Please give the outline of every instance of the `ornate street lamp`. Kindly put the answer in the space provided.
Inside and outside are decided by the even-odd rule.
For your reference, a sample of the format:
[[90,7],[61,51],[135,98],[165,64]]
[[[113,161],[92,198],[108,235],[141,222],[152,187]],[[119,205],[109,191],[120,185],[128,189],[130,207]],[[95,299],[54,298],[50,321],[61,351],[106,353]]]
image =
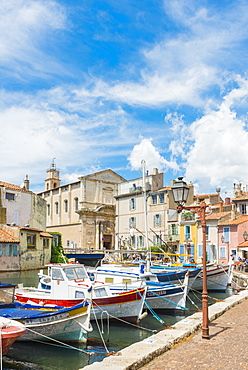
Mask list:
[[179,206],[181,210],[179,211],[181,212],[183,208],[183,206],[186,202],[188,197],[189,192],[189,188],[186,182],[183,181],[183,177],[178,177],[178,180],[175,181],[173,187],[172,186],[172,191],[175,203]]
[[247,241],[248,237],[248,233],[245,231],[244,230],[243,236],[245,241]]
[[209,339],[208,314],[208,302],[207,279],[207,271],[206,264],[207,260],[206,243],[206,220],[205,215],[207,206],[205,202],[201,202],[200,205],[184,206],[185,202],[186,203],[189,191],[189,187],[187,186],[186,182],[183,181],[183,177],[179,177],[174,183],[174,184],[171,188],[175,203],[177,204],[178,214],[184,209],[189,210],[194,210],[198,215],[200,219],[202,228],[203,257],[203,267],[202,272],[203,276],[202,301],[202,339]]

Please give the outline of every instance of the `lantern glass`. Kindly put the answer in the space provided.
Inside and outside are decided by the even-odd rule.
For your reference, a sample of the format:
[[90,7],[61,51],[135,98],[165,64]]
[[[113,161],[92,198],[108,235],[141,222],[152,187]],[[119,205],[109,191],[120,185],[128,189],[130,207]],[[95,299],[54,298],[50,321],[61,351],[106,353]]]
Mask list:
[[186,183],[186,182],[182,180],[183,178],[184,177],[179,177],[178,180],[177,179],[172,187],[172,191],[175,203],[179,205],[186,203],[188,196],[189,192],[189,188]]

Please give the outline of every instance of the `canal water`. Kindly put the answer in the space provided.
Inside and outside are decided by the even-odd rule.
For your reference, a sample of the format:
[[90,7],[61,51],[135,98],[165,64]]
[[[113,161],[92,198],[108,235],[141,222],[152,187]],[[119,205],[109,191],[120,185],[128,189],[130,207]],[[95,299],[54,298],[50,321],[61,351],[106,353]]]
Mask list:
[[[164,315],[158,312],[158,317],[150,313],[141,321],[140,326],[131,325],[118,322],[114,324],[98,321],[98,323],[92,323],[93,328],[93,332],[89,333],[89,339],[87,345],[71,343],[71,347],[65,346],[55,343],[33,342],[15,342],[10,349],[7,355],[3,357],[3,370],[17,369],[24,370],[34,369],[37,370],[53,370],[57,369],[64,370],[77,370],[96,361],[101,361],[109,352],[116,352],[128,346],[133,343],[143,340],[159,330],[163,330],[168,325],[172,325],[186,316],[190,315],[201,309],[201,296],[199,293],[195,294],[190,293],[189,299],[187,301],[187,310],[185,315]],[[33,286],[37,287],[38,281],[37,270],[32,271],[10,272],[0,273],[0,282],[17,284],[22,282],[24,286]],[[213,304],[218,300],[224,299],[228,296],[232,295],[232,289],[230,288],[225,293],[209,292],[209,304]],[[160,323],[160,319],[164,320],[164,324]]]

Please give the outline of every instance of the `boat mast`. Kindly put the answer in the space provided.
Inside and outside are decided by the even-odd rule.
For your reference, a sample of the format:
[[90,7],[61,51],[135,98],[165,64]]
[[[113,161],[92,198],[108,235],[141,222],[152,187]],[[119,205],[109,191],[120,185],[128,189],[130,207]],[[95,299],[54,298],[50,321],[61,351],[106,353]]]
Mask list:
[[144,202],[144,212],[145,218],[144,216],[145,226],[145,245],[147,253],[147,259],[146,257],[147,263],[147,271],[150,271],[150,254],[148,240],[148,231],[147,212],[147,197],[146,192],[145,173],[145,164],[146,164],[145,160],[143,160],[141,161],[142,169],[143,188]]

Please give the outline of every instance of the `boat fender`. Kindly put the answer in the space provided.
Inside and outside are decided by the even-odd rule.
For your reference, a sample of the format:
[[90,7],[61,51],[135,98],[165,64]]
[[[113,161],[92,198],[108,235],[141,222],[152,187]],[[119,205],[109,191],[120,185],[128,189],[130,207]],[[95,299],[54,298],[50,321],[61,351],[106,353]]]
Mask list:
[[148,313],[146,310],[145,312],[144,312],[139,316],[138,321],[139,322],[146,317],[147,317]]
[[57,280],[57,285],[61,284],[60,283],[60,280]]
[[146,265],[142,264],[140,266],[140,273],[143,274],[144,274],[145,266]]

